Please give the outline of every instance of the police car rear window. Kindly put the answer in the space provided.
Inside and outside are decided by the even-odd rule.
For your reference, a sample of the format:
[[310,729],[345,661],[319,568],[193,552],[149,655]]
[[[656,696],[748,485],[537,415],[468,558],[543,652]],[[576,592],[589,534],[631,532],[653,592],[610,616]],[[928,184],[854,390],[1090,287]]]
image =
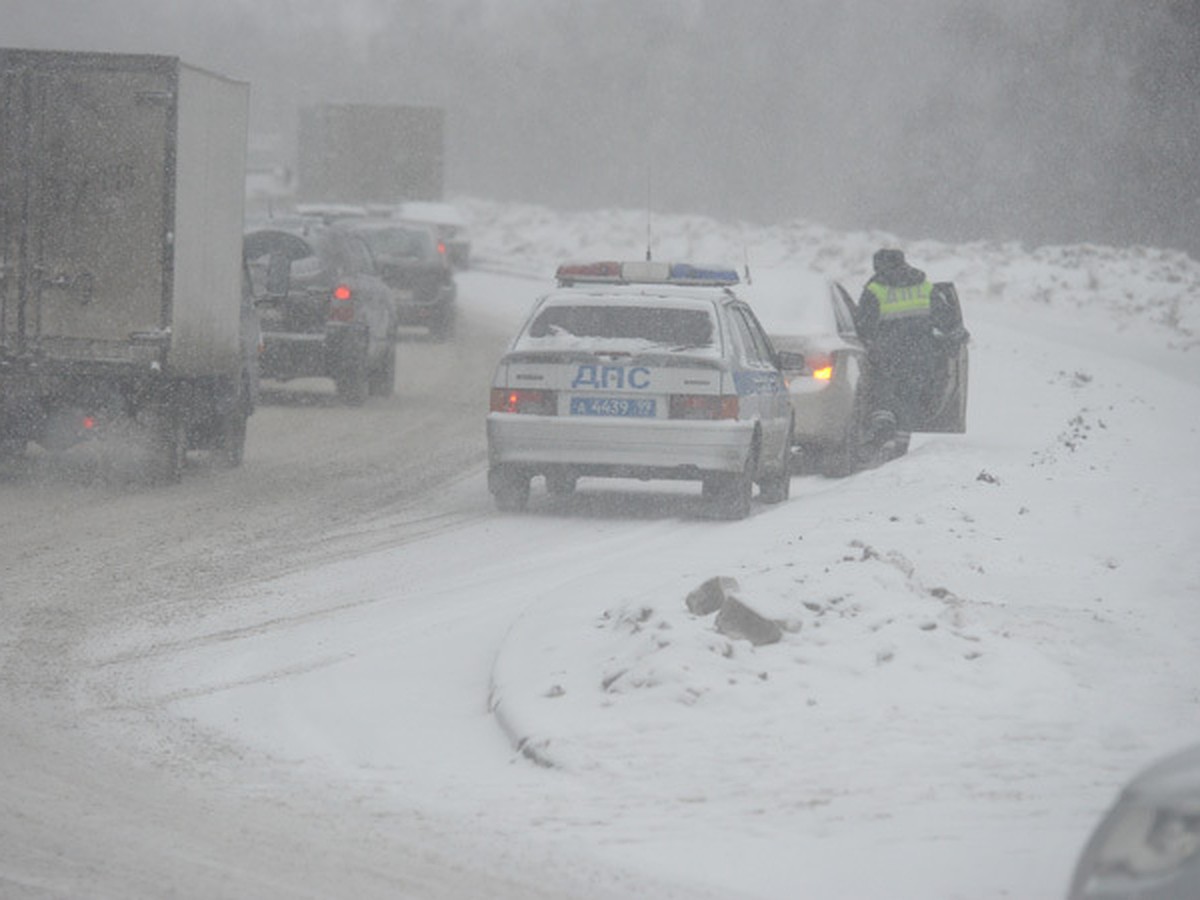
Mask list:
[[532,338],[592,338],[641,341],[672,348],[701,348],[713,346],[714,332],[712,316],[704,310],[637,306],[556,305],[545,308],[531,323],[527,334]]

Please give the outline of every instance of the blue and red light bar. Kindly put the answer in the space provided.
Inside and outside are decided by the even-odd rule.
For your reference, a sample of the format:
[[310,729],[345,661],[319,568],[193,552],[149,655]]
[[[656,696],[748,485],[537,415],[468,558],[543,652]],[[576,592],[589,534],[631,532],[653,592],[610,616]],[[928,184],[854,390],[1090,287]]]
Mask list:
[[581,283],[638,284],[670,284],[696,286],[727,286],[739,283],[739,276],[733,268],[697,265],[686,263],[671,263],[651,261],[600,261],[587,263],[571,263],[559,265],[555,277],[562,286]]

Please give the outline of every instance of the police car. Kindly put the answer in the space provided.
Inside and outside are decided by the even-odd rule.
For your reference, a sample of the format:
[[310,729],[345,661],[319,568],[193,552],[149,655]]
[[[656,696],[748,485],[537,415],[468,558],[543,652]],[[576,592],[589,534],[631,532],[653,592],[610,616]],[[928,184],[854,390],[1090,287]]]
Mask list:
[[500,510],[515,511],[526,507],[532,479],[541,476],[550,494],[571,494],[580,477],[697,480],[716,514],[734,520],[748,515],[755,483],[763,503],[785,501],[790,491],[789,457],[792,440],[792,409],[782,367],[802,368],[799,354],[778,355],[749,306],[731,291],[738,282],[737,271],[679,263],[607,261],[564,265],[557,270],[558,288],[538,301],[495,371],[487,420],[490,489]]

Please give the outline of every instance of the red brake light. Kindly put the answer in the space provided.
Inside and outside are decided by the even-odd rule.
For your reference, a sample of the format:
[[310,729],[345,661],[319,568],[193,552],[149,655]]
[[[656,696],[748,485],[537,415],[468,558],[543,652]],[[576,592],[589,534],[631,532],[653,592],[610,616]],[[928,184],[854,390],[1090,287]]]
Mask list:
[[494,388],[491,390],[490,411],[495,412],[540,415],[557,415],[557,396],[554,391],[522,389]]
[[670,399],[669,418],[676,419],[706,420],[733,419],[738,418],[738,399],[736,395],[672,395]]
[[561,282],[586,281],[620,281],[622,277],[622,264],[617,261],[603,261],[590,263],[569,263],[560,265],[556,272],[556,279]]
[[354,313],[352,289],[347,284],[339,284],[333,290],[329,312],[329,320],[339,322],[352,322]]
[[94,429],[96,425],[96,421],[94,417],[90,416],[85,416],[82,421],[82,425],[83,429],[89,431]]
[[447,251],[446,244],[443,242],[439,242],[437,246],[437,252],[441,255],[446,255]]

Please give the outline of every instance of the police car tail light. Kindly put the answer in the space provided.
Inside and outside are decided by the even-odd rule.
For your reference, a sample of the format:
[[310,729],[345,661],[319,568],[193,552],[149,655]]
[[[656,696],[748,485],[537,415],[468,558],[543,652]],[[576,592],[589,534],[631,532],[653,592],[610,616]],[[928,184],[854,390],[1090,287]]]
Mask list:
[[734,395],[671,395],[670,399],[669,418],[674,419],[709,420],[728,419],[736,419],[738,415],[738,398]]
[[491,392],[490,411],[495,412],[540,415],[557,415],[557,396],[554,391],[504,388],[493,388]]
[[328,317],[329,321],[340,322],[352,322],[354,316],[353,293],[350,287],[344,284],[338,284],[332,292]]

